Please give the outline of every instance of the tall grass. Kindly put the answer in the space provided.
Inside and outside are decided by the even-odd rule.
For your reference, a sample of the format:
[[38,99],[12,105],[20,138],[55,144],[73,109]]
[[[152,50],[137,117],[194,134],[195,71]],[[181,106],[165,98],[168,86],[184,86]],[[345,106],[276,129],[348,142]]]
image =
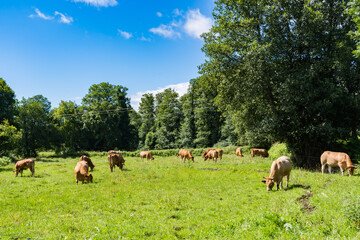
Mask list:
[[[111,173],[105,156],[91,156],[96,167],[93,172],[94,183],[76,185],[73,171],[78,158],[41,157],[36,160],[35,178],[31,178],[29,170],[24,171],[23,176],[15,178],[12,164],[0,168],[0,238],[71,239],[248,239],[356,239],[360,237],[357,222],[353,224],[352,219],[358,219],[356,212],[358,202],[346,201],[359,192],[358,173],[355,177],[342,176],[338,173],[332,175],[295,169],[291,172],[289,189],[269,192],[261,181],[264,176],[268,176],[272,160],[261,158],[238,158],[231,154],[225,154],[223,160],[216,162],[203,162],[200,157],[195,157],[195,163],[189,162],[183,163],[176,157],[155,157],[154,161],[141,160],[137,157],[127,157],[124,172],[117,169]],[[351,214],[343,211],[354,209]]]

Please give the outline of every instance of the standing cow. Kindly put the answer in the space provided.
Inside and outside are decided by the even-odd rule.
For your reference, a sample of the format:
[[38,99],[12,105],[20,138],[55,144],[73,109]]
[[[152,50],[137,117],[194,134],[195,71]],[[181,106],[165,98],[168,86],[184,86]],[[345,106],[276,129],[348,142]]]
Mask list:
[[190,162],[191,159],[194,163],[194,158],[191,154],[191,152],[187,150],[181,149],[178,154],[183,162],[185,162],[187,158]]
[[89,167],[90,167],[91,171],[94,169],[95,165],[94,165],[89,157],[85,155],[83,155],[81,156],[79,161],[85,161],[87,162]]
[[83,184],[85,180],[92,183],[93,181],[93,175],[88,172],[89,166],[87,162],[85,161],[79,161],[76,166],[74,170],[76,180],[76,184],[78,184],[78,181],[81,181]]
[[222,160],[223,150],[221,149],[216,149],[217,153],[218,151],[218,156],[219,160]]
[[358,167],[353,166],[349,156],[345,153],[341,152],[337,152],[325,151],[321,156],[320,158],[322,167],[322,174],[324,173],[325,167],[327,164],[328,166],[328,170],[331,175],[331,167],[340,167],[340,168],[342,175],[344,175],[344,171],[348,169],[349,176],[352,176],[354,172],[354,169],[357,169]]
[[153,156],[152,156],[151,152],[147,151],[144,151],[140,152],[140,159],[143,160],[145,158],[149,160],[149,159],[154,160]]
[[243,157],[242,153],[242,149],[240,147],[236,149],[236,156]]
[[118,154],[112,153],[111,152],[108,156],[108,161],[111,172],[113,172],[113,169],[115,169],[115,166],[118,166],[120,170],[122,170],[124,165],[125,165],[125,160],[120,152],[116,153]]
[[290,174],[292,168],[292,164],[289,157],[285,156],[281,156],[283,157],[280,157],[272,163],[271,168],[270,176],[261,181],[267,185],[267,189],[268,191],[272,190],[273,187],[276,182],[277,188],[276,190],[280,189],[279,188],[279,184],[281,190],[282,188],[283,177],[286,177],[287,183],[286,182],[286,187],[288,187],[288,185]]
[[33,159],[26,159],[18,161],[17,162],[15,166],[15,170],[12,171],[15,172],[15,175],[17,178],[19,171],[22,177],[23,170],[25,170],[29,168],[32,174],[31,177],[35,176],[34,175],[35,169],[35,160]]
[[266,149],[251,149],[251,157],[259,156],[264,157],[268,157],[269,155]]
[[212,150],[208,151],[208,152],[204,158],[204,162],[205,161],[208,159],[213,159],[213,163],[214,161],[216,164],[217,160],[217,159],[219,155],[219,154],[217,150]]

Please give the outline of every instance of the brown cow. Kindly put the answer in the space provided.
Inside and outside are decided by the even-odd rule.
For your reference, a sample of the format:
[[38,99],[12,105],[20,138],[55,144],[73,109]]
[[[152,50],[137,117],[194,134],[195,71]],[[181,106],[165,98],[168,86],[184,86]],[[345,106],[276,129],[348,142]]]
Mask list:
[[216,150],[212,150],[208,151],[208,152],[204,158],[204,162],[205,161],[208,159],[213,159],[213,163],[214,161],[216,164],[217,160],[218,156],[219,156],[219,152]]
[[269,155],[266,149],[251,149],[251,157],[259,156],[264,157],[268,157]]
[[108,153],[108,155],[113,154],[121,154],[120,151],[113,150],[109,150]]
[[94,169],[95,165],[94,165],[89,157],[85,155],[83,155],[81,156],[79,161],[85,161],[87,162],[89,167],[90,167],[91,171]]
[[354,169],[357,169],[358,167],[353,166],[349,156],[345,153],[341,152],[337,152],[325,151],[321,156],[320,158],[322,167],[322,173],[324,173],[325,167],[327,164],[328,166],[328,170],[331,175],[331,167],[335,167],[339,166],[342,174],[343,176],[345,170],[348,170],[349,176],[352,176],[354,172]]
[[113,172],[113,169],[115,169],[115,166],[118,166],[120,170],[122,170],[124,165],[125,165],[125,160],[120,152],[117,153],[119,154],[116,154],[112,153],[108,155],[108,161],[111,172]]
[[76,181],[77,185],[78,183],[78,181],[82,181],[83,184],[85,180],[88,182],[93,182],[93,176],[88,171],[89,167],[87,162],[85,161],[79,161],[76,166],[74,170]]
[[223,150],[221,149],[216,149],[216,150],[218,153],[219,160],[223,159],[222,158]]
[[187,150],[181,149],[178,154],[183,162],[185,162],[187,158],[190,162],[190,158],[194,163],[194,158],[191,154],[191,152]]
[[34,176],[35,168],[35,160],[33,159],[23,159],[25,160],[21,160],[17,161],[16,165],[15,166],[15,170],[12,171],[15,172],[16,175],[15,175],[17,178],[19,171],[22,177],[23,170],[25,170],[29,168],[32,174],[31,176],[33,177]]
[[240,147],[236,149],[236,156],[243,157],[242,153],[242,149]]
[[216,150],[213,148],[209,149],[206,149],[202,155],[202,157],[204,160],[205,162],[205,158],[208,152],[212,150]]
[[268,191],[272,190],[275,182],[277,186],[277,191],[279,188],[279,184],[281,190],[282,188],[283,177],[285,176],[287,181],[286,187],[288,187],[288,184],[292,165],[289,157],[285,156],[281,156],[283,157],[280,157],[272,163],[271,169],[270,176],[261,181],[267,185],[267,189]]
[[140,152],[140,159],[143,160],[145,158],[149,160],[149,159],[154,160],[154,158],[153,158],[151,153],[148,151],[144,151]]

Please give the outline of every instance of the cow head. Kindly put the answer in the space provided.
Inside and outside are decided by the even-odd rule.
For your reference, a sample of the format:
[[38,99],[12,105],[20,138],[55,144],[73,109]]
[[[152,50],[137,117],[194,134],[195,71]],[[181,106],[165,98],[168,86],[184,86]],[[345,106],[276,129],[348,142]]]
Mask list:
[[357,169],[359,167],[352,166],[348,166],[346,169],[348,170],[349,176],[352,176],[354,173],[354,169]]
[[267,185],[267,190],[270,191],[271,191],[274,186],[274,179],[271,177],[265,177],[267,178],[263,177],[265,178],[261,181]]
[[87,174],[89,175],[85,176],[85,180],[88,182],[92,182],[91,183],[93,182],[93,178],[92,174]]

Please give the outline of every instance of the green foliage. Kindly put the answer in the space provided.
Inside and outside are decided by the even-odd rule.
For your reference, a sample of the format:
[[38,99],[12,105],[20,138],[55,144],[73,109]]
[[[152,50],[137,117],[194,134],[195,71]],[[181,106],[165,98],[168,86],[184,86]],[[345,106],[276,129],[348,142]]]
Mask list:
[[0,158],[0,166],[5,166],[12,162],[12,159],[10,157],[4,156]]
[[194,85],[195,80],[191,80],[190,83],[187,93],[181,97],[182,108],[183,118],[180,129],[180,146],[183,147],[194,147],[195,145],[194,141],[196,137],[195,115],[195,103],[196,99],[195,92],[195,83]]
[[[144,94],[139,105],[139,113],[141,117],[141,122],[142,122],[138,132],[139,138],[139,146],[140,148],[145,145],[146,138],[148,133],[151,132],[155,131],[155,100],[153,95],[151,94]],[[154,147],[153,143],[151,143],[152,148]]]
[[154,149],[155,147],[156,141],[155,134],[152,132],[148,132],[146,136],[145,143],[144,147],[147,149]]
[[0,124],[0,156],[9,156],[9,155],[12,151],[15,152],[19,147],[20,140],[21,138],[21,134],[17,129],[16,127],[9,124],[8,120],[4,120],[2,124]]
[[205,42],[203,49],[208,59],[201,67],[201,72],[206,80],[203,85],[216,87],[218,93],[215,102],[221,110],[231,109],[237,112],[244,132],[251,145],[268,145],[276,141],[286,142],[289,148],[293,151],[296,162],[303,166],[312,167],[318,164],[317,158],[323,150],[335,143],[336,139],[348,139],[360,126],[360,108],[360,61],[353,56],[352,52],[355,48],[355,43],[347,33],[354,29],[354,24],[344,13],[347,1],[279,1],[244,1],[218,0],[213,13],[215,22],[210,32],[203,35]]
[[15,111],[15,94],[13,90],[7,85],[4,79],[0,78],[0,122],[2,122],[6,119],[12,121],[14,117]]
[[273,160],[275,160],[280,157],[283,156],[285,156],[292,157],[291,153],[285,143],[281,143],[275,142],[271,147],[268,152],[269,153],[269,157]]
[[19,115],[17,119],[17,124],[21,133],[21,137],[20,141],[19,152],[22,156],[27,157],[33,157],[37,156],[37,152],[40,148],[51,149],[52,145],[58,134],[54,126],[51,122],[50,115],[50,111],[51,105],[47,98],[41,95],[38,95],[27,99],[23,98],[18,108]]
[[350,33],[353,38],[356,42],[357,44],[357,48],[354,52],[357,56],[358,58],[360,55],[360,2],[357,0],[350,0],[348,4],[348,8],[347,10],[348,16],[349,14],[356,25],[356,30],[352,30]]
[[95,84],[90,87],[87,95],[83,99],[84,114],[82,116],[82,121],[86,130],[88,133],[89,142],[87,146],[88,149],[98,150],[107,149],[111,149],[116,147],[122,149],[132,149],[137,147],[137,143],[135,144],[133,140],[135,136],[132,136],[134,127],[130,123],[129,112],[131,108],[129,99],[126,97],[127,93],[127,88],[124,87],[103,82],[99,84]]
[[58,108],[57,108],[52,111],[52,115],[53,121],[57,127],[61,137],[60,142],[61,142],[59,152],[63,151],[62,152],[70,154],[75,152],[79,150],[84,147],[88,147],[84,144],[86,141],[85,135],[82,130],[83,124],[81,120],[81,115],[83,112],[83,110],[73,102],[69,101],[61,101]]
[[178,93],[171,89],[167,89],[163,92],[156,94],[156,121],[155,123],[156,129],[155,133],[156,141],[155,149],[166,149],[173,148],[177,147],[177,142],[179,137],[179,133],[180,123],[182,117],[181,108],[180,102],[178,98]]

